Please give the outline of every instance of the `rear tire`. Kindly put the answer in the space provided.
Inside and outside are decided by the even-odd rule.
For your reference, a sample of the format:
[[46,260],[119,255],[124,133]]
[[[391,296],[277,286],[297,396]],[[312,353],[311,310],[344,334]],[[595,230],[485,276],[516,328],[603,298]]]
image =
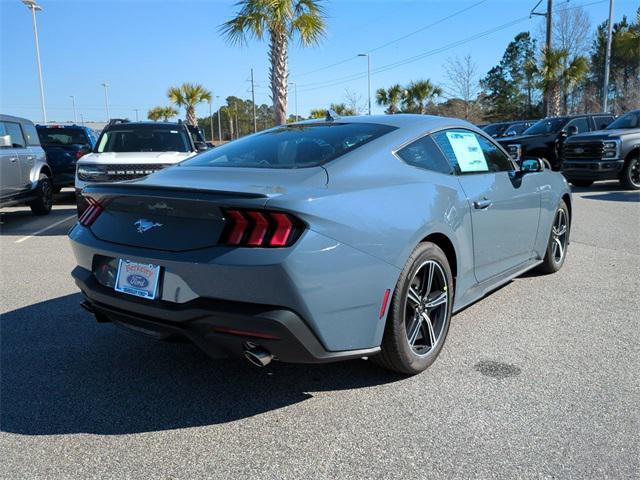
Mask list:
[[370,359],[376,364],[394,372],[410,375],[414,375],[423,371],[433,363],[442,349],[449,329],[454,297],[453,278],[447,257],[438,246],[429,241],[418,245],[407,261],[393,293],[381,348],[381,353]]
[[563,266],[566,256],[570,231],[571,221],[568,208],[565,202],[562,199],[555,214],[543,263],[538,266],[537,270],[542,273],[548,274],[557,272]]
[[47,175],[41,173],[36,191],[37,198],[29,203],[28,204],[32,211],[36,215],[48,215],[51,211],[53,202],[52,198],[53,194],[53,188],[51,180]]
[[640,153],[633,157],[628,158],[625,164],[620,178],[620,182],[623,187],[627,189],[634,190],[640,190]]
[[594,182],[591,180],[570,180],[570,183],[575,186],[578,187],[587,187],[591,186]]

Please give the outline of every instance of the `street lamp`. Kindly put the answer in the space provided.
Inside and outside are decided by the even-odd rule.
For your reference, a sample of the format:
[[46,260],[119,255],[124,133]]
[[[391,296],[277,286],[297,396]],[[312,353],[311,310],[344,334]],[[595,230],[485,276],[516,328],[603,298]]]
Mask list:
[[72,95],[69,97],[72,99],[73,115],[74,120],[74,124],[77,124],[76,106],[75,103],[75,97],[76,96]]
[[42,11],[42,7],[37,4],[35,0],[22,0],[22,1],[32,13],[34,36],[38,74],[39,78],[40,96],[43,120],[43,124],[47,124],[47,119],[44,92],[42,70],[41,65],[40,54],[39,41],[36,17],[36,11]]
[[110,116],[109,108],[108,93],[108,89],[109,85],[105,80],[105,82],[101,84],[104,88],[105,104],[107,116],[107,122],[109,122],[111,117]]
[[214,129],[213,125],[212,106],[212,99],[210,98],[208,104],[209,102],[209,106],[210,126],[210,132],[211,140],[213,143],[214,139]]
[[139,109],[135,108],[137,109],[134,109],[136,121],[137,123],[139,120]]
[[370,54],[368,53],[364,53],[362,54],[358,54],[359,57],[366,57],[367,59],[367,67],[368,87],[368,114],[370,117],[371,113],[371,69]]

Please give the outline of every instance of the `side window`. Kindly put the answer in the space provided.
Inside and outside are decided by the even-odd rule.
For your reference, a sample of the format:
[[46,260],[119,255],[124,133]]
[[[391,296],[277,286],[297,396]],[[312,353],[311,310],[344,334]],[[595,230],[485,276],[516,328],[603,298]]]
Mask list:
[[595,126],[596,130],[600,130],[605,128],[614,120],[613,116],[598,116],[593,118],[596,128]]
[[577,118],[572,120],[568,122],[564,129],[566,131],[568,131],[569,127],[573,126],[577,127],[579,133],[589,132],[590,130],[589,126],[588,119],[584,117],[580,117],[582,118]]
[[32,146],[39,146],[40,144],[39,137],[37,133],[36,129],[33,125],[29,124],[22,124],[23,129],[26,137],[27,145]]
[[435,141],[441,149],[457,174],[461,175],[465,174],[510,171],[514,169],[510,160],[497,146],[484,137],[470,131],[460,129],[438,132],[433,135]]
[[13,148],[26,148],[26,143],[24,138],[19,124],[12,122],[4,122],[5,135],[10,135],[13,146]]
[[406,163],[420,168],[445,174],[450,174],[452,170],[448,162],[445,158],[440,150],[431,137],[427,135],[415,141],[399,150],[396,154]]

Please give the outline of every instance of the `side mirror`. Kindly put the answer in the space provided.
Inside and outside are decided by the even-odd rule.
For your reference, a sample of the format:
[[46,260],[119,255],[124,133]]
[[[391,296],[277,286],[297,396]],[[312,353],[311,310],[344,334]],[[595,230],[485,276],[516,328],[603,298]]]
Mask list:
[[540,172],[544,170],[545,166],[543,160],[538,158],[525,158],[521,163],[520,171],[522,174],[536,172]]
[[10,135],[4,135],[0,136],[0,147],[11,147],[13,146],[12,142],[11,137]]
[[505,135],[506,136],[516,136],[516,132],[513,130],[508,131]]
[[202,152],[208,150],[208,147],[205,142],[196,141],[198,142],[194,142],[196,149],[198,152]]

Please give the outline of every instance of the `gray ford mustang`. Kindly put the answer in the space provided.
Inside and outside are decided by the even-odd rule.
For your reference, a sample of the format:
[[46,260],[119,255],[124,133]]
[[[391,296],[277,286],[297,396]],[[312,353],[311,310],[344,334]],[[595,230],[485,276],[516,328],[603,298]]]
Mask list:
[[411,375],[422,371],[434,361],[444,345],[452,314],[531,268],[553,273],[563,266],[567,250],[571,217],[571,193],[562,175],[549,171],[539,159],[525,159],[519,168],[504,150],[481,130],[462,120],[420,115],[338,117],[328,114],[327,118],[278,127],[232,142],[137,181],[88,187],[82,192],[90,206],[69,234],[78,265],[71,274],[86,298],[82,305],[100,321],[116,323],[157,338],[187,337],[211,355],[244,356],[257,366],[272,361],[312,363],[367,357],[389,369]]

